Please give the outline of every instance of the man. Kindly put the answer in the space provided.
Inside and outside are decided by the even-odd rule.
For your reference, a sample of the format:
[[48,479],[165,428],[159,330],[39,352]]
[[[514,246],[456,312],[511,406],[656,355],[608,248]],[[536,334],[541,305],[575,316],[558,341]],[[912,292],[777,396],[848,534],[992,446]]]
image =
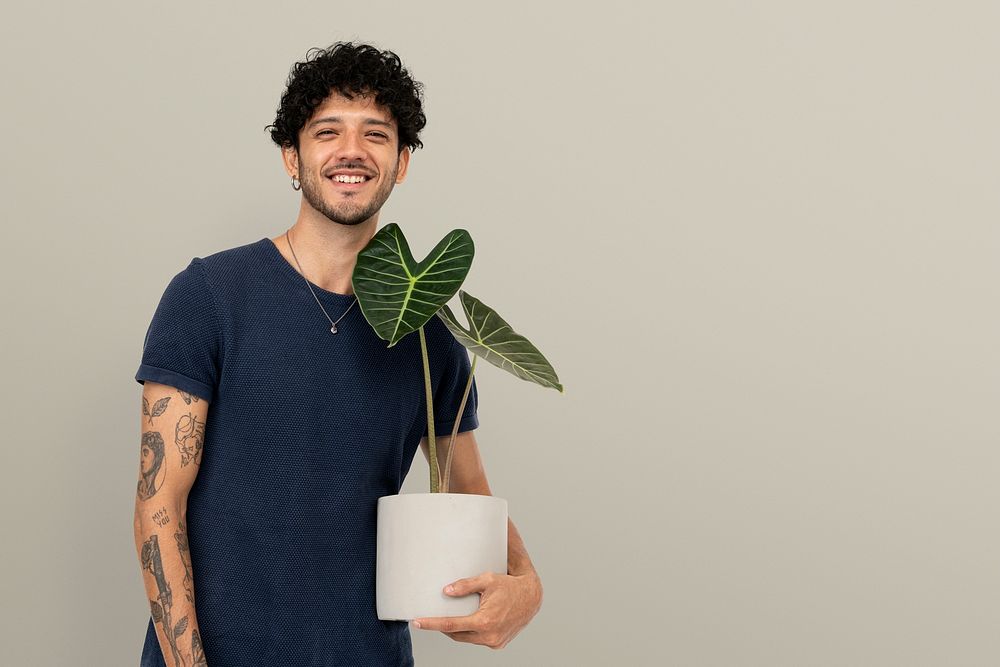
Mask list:
[[[271,132],[295,189],[303,193],[297,221],[286,233],[196,259],[169,283],[150,323],[136,380],[143,384],[142,455],[136,500],[135,535],[151,612],[141,664],[195,666],[413,665],[409,628],[406,622],[377,620],[374,599],[376,498],[397,493],[419,444],[429,459],[421,356],[417,336],[408,336],[390,350],[367,324],[353,294],[351,278],[357,254],[377,231],[379,212],[395,185],[403,182],[424,121],[419,83],[412,80],[395,54],[362,44],[338,43],[293,66]],[[515,526],[509,523],[508,575],[488,573],[454,582],[450,595],[481,594],[479,611],[467,617],[414,619],[415,628],[443,631],[454,640],[502,648],[531,620],[541,605],[542,587]],[[468,353],[436,317],[425,325],[432,380],[436,433],[448,433],[459,418],[450,491],[491,495],[472,430],[478,426],[475,381],[463,414],[456,415],[470,368]],[[437,450],[443,459],[448,436],[440,437]]]

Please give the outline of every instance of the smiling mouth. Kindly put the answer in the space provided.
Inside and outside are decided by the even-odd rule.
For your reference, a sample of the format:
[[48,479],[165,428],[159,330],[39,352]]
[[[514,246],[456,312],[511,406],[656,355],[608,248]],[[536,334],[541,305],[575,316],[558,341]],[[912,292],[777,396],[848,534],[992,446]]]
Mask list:
[[[337,187],[349,190],[359,189],[372,180],[372,177],[359,177],[363,179],[356,182],[338,180],[336,176],[327,178]],[[352,177],[352,180],[357,177]]]

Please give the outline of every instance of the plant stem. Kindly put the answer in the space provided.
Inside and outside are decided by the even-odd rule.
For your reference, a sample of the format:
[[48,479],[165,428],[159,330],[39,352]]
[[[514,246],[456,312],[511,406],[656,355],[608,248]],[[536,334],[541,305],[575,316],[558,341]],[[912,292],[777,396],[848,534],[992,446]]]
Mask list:
[[428,433],[430,480],[430,493],[439,493],[439,469],[437,457],[436,440],[434,426],[434,416],[431,381],[427,345],[423,325],[418,330],[421,349],[425,387],[427,415],[427,429]]
[[478,356],[473,354],[473,358],[469,377],[467,382],[453,427],[449,443],[442,485],[442,492],[448,492],[450,488],[450,475],[455,446],[455,441],[460,423],[463,415],[466,402],[472,386],[475,369]]

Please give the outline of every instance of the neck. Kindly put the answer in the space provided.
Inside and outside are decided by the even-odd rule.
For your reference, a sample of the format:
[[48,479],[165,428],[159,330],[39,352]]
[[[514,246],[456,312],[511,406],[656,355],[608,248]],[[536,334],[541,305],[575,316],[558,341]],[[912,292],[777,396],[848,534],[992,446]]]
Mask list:
[[326,290],[341,294],[354,294],[351,279],[356,262],[357,254],[366,246],[377,230],[378,214],[357,225],[342,225],[318,214],[314,216],[300,216],[288,233],[294,252],[294,256],[284,233],[272,240],[287,260],[311,282]]

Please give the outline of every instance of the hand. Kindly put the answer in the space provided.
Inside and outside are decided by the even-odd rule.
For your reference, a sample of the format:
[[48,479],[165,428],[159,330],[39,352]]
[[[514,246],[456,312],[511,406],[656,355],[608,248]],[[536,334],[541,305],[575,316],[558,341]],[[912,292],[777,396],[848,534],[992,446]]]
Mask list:
[[459,596],[481,592],[479,609],[469,616],[420,618],[414,620],[414,627],[426,630],[439,630],[454,640],[484,645],[494,649],[500,649],[506,646],[534,616],[540,608],[542,599],[542,588],[539,576],[534,571],[521,575],[503,575],[492,572],[487,572],[474,577],[457,580],[443,590],[450,596]]

